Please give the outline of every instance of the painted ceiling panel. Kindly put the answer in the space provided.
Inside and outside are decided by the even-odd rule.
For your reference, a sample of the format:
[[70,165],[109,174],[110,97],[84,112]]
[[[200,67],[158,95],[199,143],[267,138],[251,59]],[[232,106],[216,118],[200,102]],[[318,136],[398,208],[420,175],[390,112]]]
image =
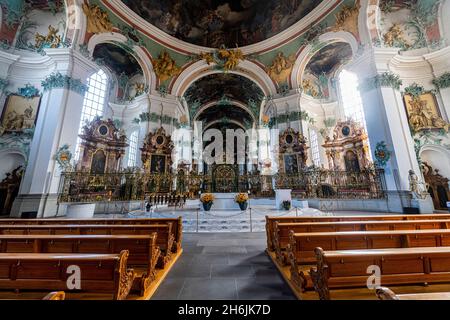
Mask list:
[[223,45],[227,47],[245,46],[259,42],[271,37],[290,27],[311,12],[323,0],[193,0],[122,0],[126,5],[143,18],[163,31],[181,40],[198,45],[217,48]]

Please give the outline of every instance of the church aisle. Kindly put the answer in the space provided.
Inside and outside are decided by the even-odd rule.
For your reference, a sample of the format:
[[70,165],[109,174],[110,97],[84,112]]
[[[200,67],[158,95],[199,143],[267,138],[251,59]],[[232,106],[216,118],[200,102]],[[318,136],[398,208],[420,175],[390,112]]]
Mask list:
[[192,234],[183,234],[183,254],[152,298],[154,300],[220,300],[224,299],[239,300],[255,299],[262,300],[295,300],[295,296],[291,292],[289,286],[285,283],[264,251],[266,247],[266,238],[265,233],[220,233]]

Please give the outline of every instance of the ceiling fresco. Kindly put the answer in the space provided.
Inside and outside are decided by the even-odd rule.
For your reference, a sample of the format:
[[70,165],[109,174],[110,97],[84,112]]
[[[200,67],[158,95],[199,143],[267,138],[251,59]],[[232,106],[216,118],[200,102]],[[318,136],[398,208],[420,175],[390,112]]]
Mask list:
[[258,105],[260,105],[264,96],[262,90],[252,81],[245,77],[230,73],[220,73],[206,76],[196,81],[189,87],[184,96],[189,105],[197,101],[202,105],[203,105],[210,101],[220,100],[225,97],[232,100],[237,100],[247,104],[251,99]]
[[181,40],[198,45],[217,48],[223,45],[230,48],[237,46],[241,47],[259,42],[271,37],[290,27],[313,10],[322,0],[205,0],[123,0],[122,2],[144,19],[163,31]]
[[306,72],[313,74],[317,76],[324,74],[328,75],[334,71],[342,64],[347,63],[352,56],[352,50],[349,44],[341,42],[337,42],[326,46],[318,51],[311,59],[308,64],[306,68]]
[[218,120],[227,124],[227,120],[233,120],[239,123],[244,124],[253,122],[252,118],[248,112],[241,108],[236,106],[230,105],[216,105],[207,109],[201,113],[197,119],[199,121],[204,121],[205,123],[209,123]]
[[106,65],[109,69],[118,75],[125,74],[130,77],[139,73],[142,73],[141,67],[137,61],[132,55],[122,48],[116,45],[108,43],[103,43],[96,46],[94,51],[93,56],[96,61],[100,60],[102,64]]

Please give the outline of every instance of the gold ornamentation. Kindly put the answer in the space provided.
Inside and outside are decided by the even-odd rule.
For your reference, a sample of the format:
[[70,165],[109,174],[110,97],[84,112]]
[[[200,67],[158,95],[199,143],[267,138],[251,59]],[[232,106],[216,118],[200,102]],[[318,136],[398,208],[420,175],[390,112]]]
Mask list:
[[180,73],[180,69],[176,64],[167,51],[163,51],[156,60],[153,60],[153,67],[156,75],[157,75],[161,82],[163,82],[174,76],[178,75]]
[[408,44],[404,37],[404,33],[399,24],[393,24],[391,28],[389,30],[383,37],[385,45],[389,46],[390,47],[394,47],[396,43],[401,44],[406,47],[410,47],[410,44]]
[[302,88],[305,93],[315,98],[319,96],[319,92],[318,91],[315,87],[310,79],[306,79],[302,81]]
[[241,50],[237,49],[233,50],[222,47],[214,52],[212,53],[201,53],[198,57],[203,60],[205,60],[208,65],[215,63],[217,64],[219,68],[224,70],[225,72],[236,69],[238,65],[240,60],[244,60],[244,56]]
[[145,83],[135,83],[136,97],[142,95],[145,91]]
[[276,57],[273,61],[271,66],[267,68],[267,73],[274,81],[278,83],[282,83],[287,82],[288,78],[290,75],[292,70],[295,63],[296,58],[295,54],[290,55],[289,57],[285,57],[283,52],[279,52]]
[[103,10],[97,5],[91,5],[83,4],[83,11],[87,18],[87,33],[99,33],[112,32],[113,26],[110,20],[107,12]]
[[355,35],[359,34],[358,33],[358,20],[360,5],[358,4],[352,7],[348,6],[347,5],[343,6],[342,10],[335,15],[336,21],[334,26],[332,30],[335,32],[342,31],[346,31],[350,32]]
[[115,270],[118,274],[119,280],[118,286],[118,290],[114,297],[114,300],[125,300],[131,290],[133,282],[136,276],[133,270],[127,268],[127,264],[129,255],[129,250],[123,250],[120,254],[119,270]]
[[57,48],[60,46],[61,42],[61,36],[57,34],[59,31],[59,29],[57,29],[49,25],[48,30],[49,30],[47,36],[42,35],[38,33],[36,33],[35,38],[35,48],[41,48],[45,45],[47,45],[51,48]]
[[405,95],[405,101],[410,125],[413,130],[417,132],[418,131],[428,129],[442,129],[448,132],[449,130],[450,124],[445,122],[440,116],[438,112],[434,97],[432,93],[427,93],[417,97],[413,97],[410,95]]

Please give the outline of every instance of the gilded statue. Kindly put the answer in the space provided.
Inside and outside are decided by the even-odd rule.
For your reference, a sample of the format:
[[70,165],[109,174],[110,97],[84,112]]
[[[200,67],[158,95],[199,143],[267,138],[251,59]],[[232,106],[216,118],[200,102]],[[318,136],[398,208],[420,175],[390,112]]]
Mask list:
[[87,18],[87,33],[101,33],[110,32],[113,30],[113,26],[106,11],[104,11],[97,5],[91,5],[83,4],[83,10]]
[[163,51],[159,56],[158,59],[153,60],[153,67],[156,75],[157,75],[161,82],[163,82],[174,76],[178,75],[181,69],[177,66],[175,62],[171,57],[167,51]]
[[303,90],[305,93],[310,95],[315,98],[319,96],[319,93],[317,89],[315,88],[310,79],[304,79],[302,82],[302,86]]
[[440,117],[431,110],[426,100],[422,100],[418,97],[413,99],[410,103],[411,107],[409,111],[409,122],[414,131],[418,131],[422,129],[434,128],[439,129],[443,129],[448,132],[450,124],[447,123]]
[[342,31],[347,31],[352,33],[357,36],[358,32],[358,21],[360,5],[359,3],[352,7],[345,5],[343,6],[342,10],[338,12],[335,16],[336,20],[335,24],[332,30],[335,32]]
[[399,43],[405,46],[405,47],[409,47],[410,46],[404,38],[404,34],[402,29],[400,25],[396,23],[392,25],[392,26],[384,36],[383,35],[385,45],[386,45],[390,47],[394,47],[396,43]]
[[279,83],[283,83],[287,81],[291,73],[293,67],[295,63],[296,58],[295,54],[290,55],[289,57],[285,57],[283,52],[279,52],[273,61],[271,66],[267,70],[269,75],[275,82]]
[[135,96],[139,96],[142,95],[145,91],[145,83],[135,83],[134,85],[136,93]]
[[234,50],[227,49],[223,47],[212,53],[202,53],[197,57],[200,59],[205,60],[208,65],[215,63],[219,66],[225,71],[235,70],[239,63],[239,61],[244,59],[244,56],[241,50],[238,49]]
[[57,29],[49,25],[48,30],[49,30],[47,36],[42,35],[38,33],[36,33],[35,38],[35,47],[37,48],[41,48],[45,46],[43,45],[47,45],[51,48],[57,48],[60,46],[61,42],[61,36],[57,34],[59,31],[59,29]]

